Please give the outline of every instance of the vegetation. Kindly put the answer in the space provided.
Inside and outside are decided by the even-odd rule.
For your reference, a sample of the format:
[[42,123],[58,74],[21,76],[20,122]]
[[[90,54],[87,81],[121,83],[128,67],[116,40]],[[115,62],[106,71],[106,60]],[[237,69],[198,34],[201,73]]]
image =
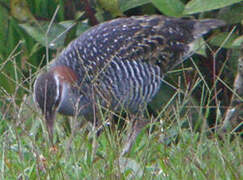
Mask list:
[[[242,128],[242,116],[236,118],[238,123],[232,122],[232,127],[228,132],[222,133],[221,129],[224,119],[224,115],[230,104],[232,93],[237,102],[242,102],[242,95],[234,90],[233,84],[237,71],[241,45],[243,41],[242,31],[243,15],[243,2],[239,0],[99,0],[69,1],[65,0],[0,0],[0,143],[0,179],[237,179],[243,179]],[[168,73],[163,87],[154,100],[148,107],[147,117],[151,120],[151,124],[139,136],[130,153],[124,157],[119,156],[126,137],[126,133],[129,128],[116,123],[111,127],[106,127],[99,137],[95,139],[94,132],[89,124],[79,127],[82,118],[69,118],[58,115],[55,127],[55,134],[56,148],[50,148],[43,119],[34,105],[32,98],[32,86],[36,76],[45,65],[49,62],[73,39],[90,27],[101,22],[121,16],[143,15],[146,14],[161,14],[169,16],[197,18],[197,19],[210,18],[224,19],[227,25],[210,33],[198,42],[195,55],[184,63]],[[104,123],[112,118],[108,115],[102,114],[102,119]],[[94,144],[97,144],[96,150]]]

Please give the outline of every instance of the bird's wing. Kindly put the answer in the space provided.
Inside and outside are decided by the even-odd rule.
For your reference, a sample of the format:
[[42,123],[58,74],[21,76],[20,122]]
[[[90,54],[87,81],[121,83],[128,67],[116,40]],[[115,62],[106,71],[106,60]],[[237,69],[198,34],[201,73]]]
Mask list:
[[86,68],[83,71],[90,75],[96,74],[106,67],[114,59],[135,61],[141,59],[150,63],[159,65],[164,73],[174,65],[181,61],[186,56],[190,55],[190,45],[193,41],[209,31],[210,30],[224,24],[222,21],[213,19],[209,20],[195,20],[176,18],[170,18],[159,15],[152,16],[141,16],[126,18],[120,18],[97,25],[85,32],[78,38],[71,43],[61,54],[58,61],[71,66],[76,69]]

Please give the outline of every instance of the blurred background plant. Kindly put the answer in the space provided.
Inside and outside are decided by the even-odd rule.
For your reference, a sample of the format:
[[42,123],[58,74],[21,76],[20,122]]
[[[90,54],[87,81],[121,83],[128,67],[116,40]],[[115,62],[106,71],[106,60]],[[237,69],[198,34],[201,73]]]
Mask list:
[[[169,16],[199,18],[215,18],[222,19],[227,22],[227,26],[210,34],[206,38],[207,45],[203,40],[198,46],[197,53],[193,58],[196,63],[193,65],[191,61],[186,61],[185,66],[197,66],[187,70],[179,70],[170,76],[170,82],[173,86],[178,88],[178,77],[182,78],[180,83],[181,89],[189,88],[188,93],[198,79],[199,73],[194,69],[199,68],[205,82],[198,85],[201,87],[193,91],[194,105],[209,106],[207,118],[215,123],[216,115],[222,117],[226,108],[229,104],[232,93],[233,80],[237,71],[237,59],[239,56],[240,45],[243,40],[242,31],[243,8],[241,0],[202,0],[137,0],[81,0],[70,1],[66,0],[0,0],[0,20],[1,24],[0,29],[0,95],[1,101],[0,105],[1,113],[11,117],[11,105],[15,104],[18,105],[22,102],[23,95],[31,93],[31,88],[35,74],[39,69],[50,61],[73,39],[81,34],[91,26],[116,17],[136,15],[153,14],[163,14]],[[159,95],[152,104],[152,111],[158,111],[153,107],[160,107],[177,91],[165,86]],[[202,85],[210,90],[208,94],[202,94]],[[208,104],[202,102],[202,95],[205,99],[209,98],[212,101]]]
[[[231,96],[234,94],[242,103],[242,94],[237,96],[234,90],[233,84],[237,71],[241,45],[243,41],[243,4],[242,0],[72,0],[0,0],[0,113],[1,124],[0,129],[0,133],[3,134],[7,128],[6,120],[8,120],[16,125],[17,129],[22,127],[22,123],[25,122],[24,128],[35,129],[32,123],[33,117],[30,113],[34,112],[33,104],[29,98],[32,94],[32,85],[37,73],[50,61],[73,39],[92,26],[105,21],[119,17],[136,15],[155,14],[162,14],[168,16],[195,18],[199,19],[208,18],[215,18],[224,20],[227,24],[226,26],[209,33],[206,37],[198,42],[195,55],[173,71],[169,72],[165,81],[170,85],[165,85],[148,108],[149,114],[159,118],[168,119],[162,122],[170,126],[172,121],[183,120],[179,123],[181,127],[186,126],[192,128],[201,129],[202,125],[213,129],[223,124],[224,115],[231,101]],[[177,127],[169,127],[168,135],[173,137],[179,133]],[[242,116],[236,118],[239,122],[235,126],[238,130],[242,128]],[[22,111],[26,105],[31,110]],[[20,118],[20,112],[24,112],[25,116]],[[174,105],[168,109],[167,107],[172,104]]]

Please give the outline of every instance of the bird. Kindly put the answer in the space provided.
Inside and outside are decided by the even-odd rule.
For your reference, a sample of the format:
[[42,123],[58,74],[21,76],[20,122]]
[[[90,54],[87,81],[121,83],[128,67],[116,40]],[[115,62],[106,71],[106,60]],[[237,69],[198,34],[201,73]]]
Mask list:
[[102,107],[111,111],[116,112],[124,110],[130,114],[135,116],[134,119],[131,132],[128,136],[128,140],[123,149],[124,154],[128,152],[132,146],[137,136],[144,127],[148,124],[148,120],[140,115],[145,111],[146,106],[163,86],[162,81],[167,72],[186,59],[193,54],[193,42],[211,30],[222,26],[225,24],[222,20],[214,19],[202,19],[202,20],[183,18],[168,17],[161,15],[144,15],[140,16],[122,17],[99,24],[87,30],[69,44],[48,66],[46,71],[39,73],[34,84],[34,101],[41,111],[44,117],[50,141],[53,137],[53,127],[56,114],[58,113],[69,116],[83,116],[87,121],[94,122],[98,107]]

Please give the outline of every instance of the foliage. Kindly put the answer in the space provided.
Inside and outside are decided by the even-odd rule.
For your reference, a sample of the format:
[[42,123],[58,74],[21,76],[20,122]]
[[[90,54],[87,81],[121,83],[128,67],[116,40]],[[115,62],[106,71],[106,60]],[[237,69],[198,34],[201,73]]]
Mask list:
[[[231,141],[232,136],[228,135],[219,140],[216,130],[211,137],[207,136],[211,130],[222,124],[224,113],[232,94],[232,86],[241,44],[243,40],[242,32],[243,6],[242,0],[126,0],[86,0],[82,1],[42,0],[0,0],[0,135],[0,160],[1,164],[0,173],[0,179],[97,179],[107,178],[111,179],[124,178],[131,178],[137,173],[137,178],[154,179],[242,179],[242,142],[238,135]],[[57,146],[57,152],[49,149],[44,126],[31,100],[32,85],[37,73],[50,61],[73,39],[95,24],[121,16],[141,15],[154,13],[177,17],[204,18],[214,18],[223,19],[227,25],[208,34],[199,44],[200,49],[194,49],[199,53],[175,70],[168,73],[165,84],[149,107],[148,118],[157,120],[154,124],[153,133],[143,132],[139,137],[128,158],[120,158],[121,142],[126,137],[125,131],[111,131],[107,129],[97,140],[99,144],[96,155],[93,154],[92,137],[92,131],[87,135],[86,128],[82,128],[79,133],[74,133],[73,129],[69,129],[63,118],[59,117],[60,121],[56,127],[56,139],[60,142]]]

